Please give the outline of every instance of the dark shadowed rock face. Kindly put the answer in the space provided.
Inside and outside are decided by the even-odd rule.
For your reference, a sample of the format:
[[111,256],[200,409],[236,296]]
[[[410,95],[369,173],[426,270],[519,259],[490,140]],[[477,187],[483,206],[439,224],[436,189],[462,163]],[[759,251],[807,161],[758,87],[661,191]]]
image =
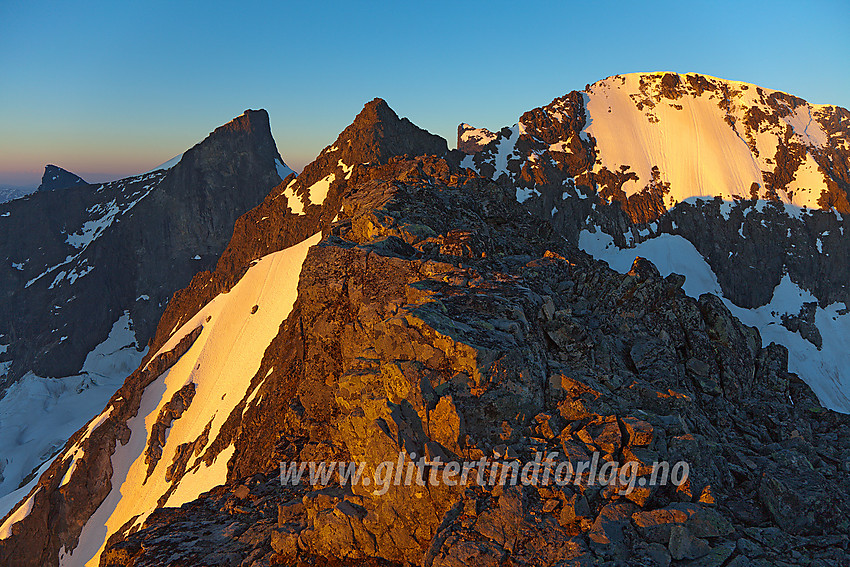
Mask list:
[[41,183],[36,191],[42,192],[54,190],[87,183],[82,178],[60,167],[50,164],[48,164],[45,168]]
[[418,127],[406,118],[399,118],[383,99],[377,98],[365,105],[354,121],[341,135],[338,141],[342,143],[341,149],[343,158],[349,155],[356,156],[363,163],[375,162],[382,163],[391,157],[399,155],[444,155],[447,151],[447,144],[445,140]]
[[139,344],[143,345],[152,335],[164,308],[174,291],[186,285],[198,270],[212,266],[231,237],[237,216],[260,203],[270,189],[280,183],[274,161],[280,159],[270,129],[266,111],[247,112],[213,132],[204,141],[187,151],[175,167],[100,185],[75,184],[60,191],[42,191],[0,206],[0,343],[10,345],[1,358],[12,361],[8,374],[0,378],[0,384],[7,385],[29,370],[41,376],[67,376],[79,370],[88,352],[106,338],[114,322],[128,310]]

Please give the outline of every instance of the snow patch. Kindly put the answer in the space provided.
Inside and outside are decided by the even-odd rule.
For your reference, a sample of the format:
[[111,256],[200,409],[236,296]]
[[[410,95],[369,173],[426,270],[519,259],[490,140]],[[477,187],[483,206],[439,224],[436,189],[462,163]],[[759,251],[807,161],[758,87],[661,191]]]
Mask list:
[[295,185],[297,181],[297,178],[291,180],[289,184],[285,188],[283,194],[287,200],[287,204],[294,214],[299,215],[304,215],[303,208],[304,210],[304,204],[301,199],[295,193]]
[[468,124],[463,123],[461,126],[460,142],[475,144],[478,148],[485,146],[496,139],[497,135],[484,128],[477,129]]
[[508,137],[502,137],[498,142],[496,154],[494,160],[495,171],[492,179],[497,180],[503,173],[508,174],[507,165],[508,160],[515,150],[515,145],[519,137],[518,134],[520,127],[518,123],[511,128]]
[[316,182],[307,189],[307,193],[308,199],[311,204],[320,205],[324,202],[331,184],[336,180],[336,173],[330,173],[330,174]]
[[572,153],[569,147],[570,138],[566,141],[562,141],[554,143],[549,145],[549,151],[551,152]]
[[344,175],[344,179],[349,179],[351,175],[352,169],[353,171],[353,166],[348,166],[340,159],[338,162],[338,167],[342,168]]
[[533,196],[539,195],[539,192],[534,188],[528,188],[516,187],[516,198],[519,203],[523,203]]

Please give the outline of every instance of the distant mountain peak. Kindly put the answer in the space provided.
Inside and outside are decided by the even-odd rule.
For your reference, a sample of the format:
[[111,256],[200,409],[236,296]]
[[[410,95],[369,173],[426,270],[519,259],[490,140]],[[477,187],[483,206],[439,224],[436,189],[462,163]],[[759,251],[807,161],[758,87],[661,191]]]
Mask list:
[[88,183],[80,177],[58,166],[49,163],[45,168],[41,183],[36,191],[52,191],[57,189],[61,189],[75,185]]

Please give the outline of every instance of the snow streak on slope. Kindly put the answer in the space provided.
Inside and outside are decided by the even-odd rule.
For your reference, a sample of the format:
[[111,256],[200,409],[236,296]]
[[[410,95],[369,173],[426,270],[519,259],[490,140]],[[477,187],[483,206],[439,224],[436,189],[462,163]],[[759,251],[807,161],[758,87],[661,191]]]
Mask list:
[[581,248],[596,258],[607,262],[612,269],[622,273],[628,272],[636,256],[647,258],[655,264],[663,277],[675,272],[687,276],[683,289],[687,295],[696,298],[703,293],[711,293],[721,297],[732,313],[744,324],[758,328],[765,346],[772,342],[785,346],[789,351],[788,367],[810,386],[825,407],[844,413],[850,413],[850,372],[850,314],[844,313],[836,303],[817,310],[815,322],[823,339],[822,349],[818,350],[813,344],[782,326],[782,314],[798,314],[803,303],[816,301],[815,296],[797,286],[786,274],[774,291],[772,301],[767,305],[753,309],[741,308],[722,296],[722,290],[712,269],[689,241],[680,236],[664,234],[627,249],[618,248],[611,237],[597,228],[595,233],[585,230],[581,232],[579,243]]
[[27,517],[31,511],[38,491],[36,491],[33,495],[29,497],[27,501],[14,512],[0,527],[0,540],[10,537],[12,534],[11,528],[15,524]]
[[[297,285],[301,268],[309,247],[319,242],[321,235],[317,234],[304,242],[256,261],[230,292],[220,294],[174,333],[157,354],[171,350],[186,336],[200,326],[203,330],[190,349],[170,368],[144,390],[138,415],[127,423],[132,433],[127,445],[118,445],[112,457],[112,491],[84,527],[77,548],[60,556],[60,566],[97,565],[107,537],[133,518],[133,525],[140,525],[157,506],[157,501],[175,485],[166,502],[167,506],[180,506],[226,480],[228,461],[234,450],[233,445],[218,453],[208,466],[203,461],[204,451],[214,442],[222,425],[241,400],[247,396],[251,380],[257,372],[266,349],[289,314],[297,296]],[[166,433],[161,457],[148,477],[145,449],[161,409],[187,384],[194,384],[195,393],[183,414],[173,421]],[[166,481],[165,476],[181,444],[192,443],[206,437],[189,462],[186,475],[179,481]],[[70,462],[72,455],[70,450],[62,457]]]
[[36,475],[27,485],[19,489],[20,483],[35,470],[51,459],[72,435],[99,411],[141,361],[145,353],[139,351],[129,314],[125,313],[114,324],[108,338],[89,353],[80,374],[62,378],[42,378],[30,373],[9,387],[0,402],[0,505],[0,517],[4,516],[36,483],[40,475]]

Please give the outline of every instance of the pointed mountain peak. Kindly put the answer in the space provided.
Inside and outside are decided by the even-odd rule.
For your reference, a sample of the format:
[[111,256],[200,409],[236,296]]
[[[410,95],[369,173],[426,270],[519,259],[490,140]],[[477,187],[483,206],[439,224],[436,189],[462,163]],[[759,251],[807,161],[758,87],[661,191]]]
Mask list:
[[36,191],[51,191],[68,187],[79,184],[86,184],[87,182],[80,177],[56,165],[48,164],[45,168],[41,183]]
[[[328,183],[349,178],[352,168],[360,164],[384,165],[395,157],[404,155],[415,156],[437,155],[442,156],[449,152],[446,140],[415,125],[406,118],[400,118],[383,99],[376,98],[366,103],[353,121],[339,136],[332,146],[326,147],[313,162],[307,165],[287,189],[290,206],[295,214],[303,214],[304,203],[322,204],[327,196]],[[321,191],[311,189],[322,180]]]
[[[219,148],[241,144],[246,142],[261,149],[263,155],[267,155],[271,158],[275,168],[281,179],[293,171],[285,163],[279,154],[271,133],[269,115],[265,109],[253,110],[249,109],[228,122],[218,127],[201,142],[195,145],[190,151],[196,151],[201,148]],[[180,163],[186,154],[181,153],[147,172],[172,169]]]
[[211,175],[219,175],[219,171],[227,171],[229,162],[236,156],[247,152],[258,162],[256,172],[263,172],[262,186],[272,187],[280,183],[279,172],[290,171],[279,153],[271,132],[269,116],[265,109],[253,110],[249,109],[225,124],[217,128],[202,141],[183,154],[174,170],[200,169]]
[[338,149],[343,153],[339,156],[348,164],[374,162],[382,163],[393,157],[401,155],[442,155],[448,152],[447,142],[439,136],[430,133],[414,124],[406,118],[400,118],[383,99],[376,98],[366,104],[350,126],[345,129],[339,137],[333,147]]
[[373,123],[383,121],[396,122],[400,120],[398,116],[390,107],[384,99],[376,98],[364,105],[364,107],[355,119],[355,123],[359,121],[367,121]]

